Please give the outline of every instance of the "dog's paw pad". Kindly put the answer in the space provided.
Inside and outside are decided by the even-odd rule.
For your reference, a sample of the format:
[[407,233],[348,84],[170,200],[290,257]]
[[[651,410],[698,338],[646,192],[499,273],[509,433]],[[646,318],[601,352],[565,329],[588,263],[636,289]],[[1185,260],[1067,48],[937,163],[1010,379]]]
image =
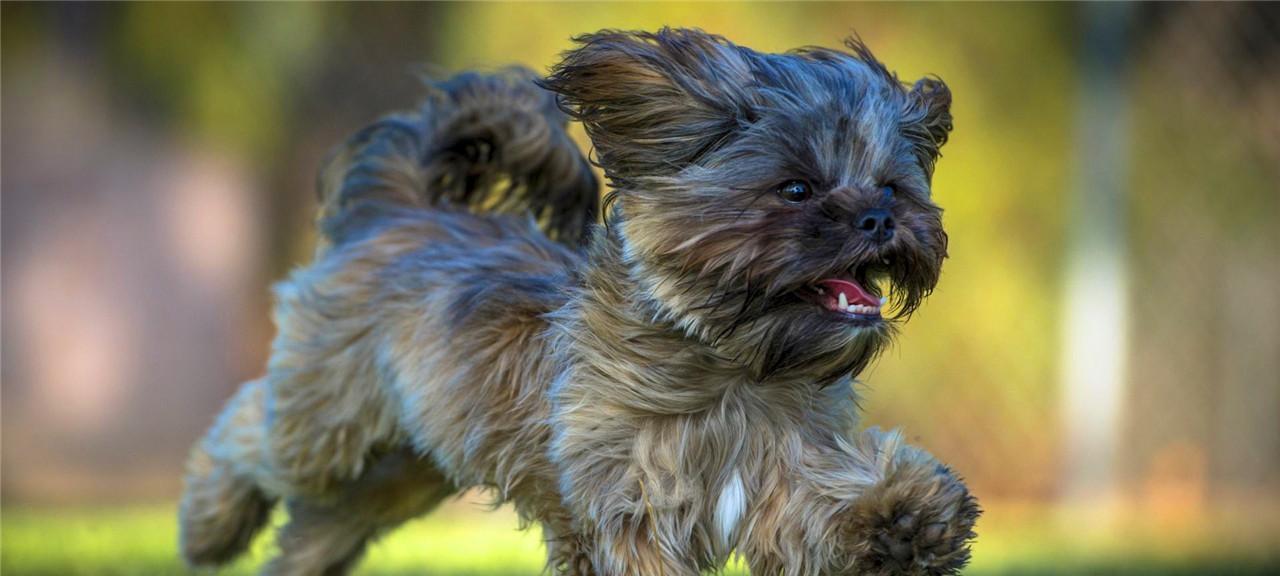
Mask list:
[[907,513],[901,515],[885,527],[884,531],[876,535],[876,544],[872,547],[876,552],[901,563],[909,563],[914,555],[913,536],[916,531],[915,526],[917,522],[915,514]]
[[942,543],[942,538],[947,528],[947,524],[940,522],[935,522],[925,527],[920,536],[922,543],[928,546],[935,546]]
[[966,564],[969,557],[969,543],[973,536],[972,527],[979,513],[976,503],[959,482],[948,474],[944,477],[931,479],[927,486],[882,486],[883,490],[872,491],[857,523],[865,545],[865,554],[859,562],[860,573],[879,575],[940,575],[955,574]]

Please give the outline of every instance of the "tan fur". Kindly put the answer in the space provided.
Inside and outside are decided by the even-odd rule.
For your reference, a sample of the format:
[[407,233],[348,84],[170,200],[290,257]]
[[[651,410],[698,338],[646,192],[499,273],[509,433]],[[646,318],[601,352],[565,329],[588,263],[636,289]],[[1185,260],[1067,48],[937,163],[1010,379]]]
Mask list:
[[[286,499],[292,518],[280,536],[280,555],[265,568],[272,574],[344,573],[370,539],[463,489],[487,488],[545,531],[549,567],[562,574],[686,576],[720,568],[736,550],[757,574],[943,574],[964,566],[978,509],[962,483],[944,467],[894,433],[857,429],[855,384],[848,372],[863,367],[885,340],[890,327],[860,328],[818,346],[819,355],[794,366],[775,354],[752,354],[752,343],[768,337],[759,322],[725,340],[710,337],[718,318],[673,312],[694,307],[680,275],[747,267],[773,255],[761,251],[727,257],[744,241],[715,228],[698,237],[701,259],[673,246],[698,234],[664,218],[642,193],[624,190],[610,229],[596,228],[585,251],[552,241],[530,218],[486,213],[484,206],[419,200],[446,181],[429,175],[454,156],[411,138],[384,149],[377,133],[337,157],[327,173],[347,186],[329,185],[324,215],[330,237],[315,261],[275,288],[277,333],[266,377],[246,384],[190,458],[182,509],[183,553],[194,564],[221,563],[241,551],[276,498]],[[554,117],[525,86],[488,83],[525,123]],[[458,117],[469,101],[452,90],[406,124]],[[543,139],[518,146],[565,146],[549,119]],[[666,86],[670,76],[642,69],[635,81]],[[509,143],[498,138],[496,161],[510,159]],[[746,64],[735,60],[729,69],[744,78]],[[924,211],[921,226],[933,226],[936,212]],[[631,60],[621,59],[611,69],[621,76]],[[627,178],[643,178],[643,165],[627,170]],[[482,156],[468,150],[462,160],[476,165]],[[350,184],[376,183],[376,194]],[[477,172],[464,163],[451,174]],[[936,280],[936,269],[918,272]]]

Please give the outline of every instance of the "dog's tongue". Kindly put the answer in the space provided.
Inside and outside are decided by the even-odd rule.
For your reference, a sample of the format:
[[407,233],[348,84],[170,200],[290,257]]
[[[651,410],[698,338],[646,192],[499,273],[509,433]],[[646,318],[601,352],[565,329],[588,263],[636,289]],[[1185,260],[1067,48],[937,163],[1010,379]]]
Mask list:
[[880,307],[880,300],[871,294],[855,282],[839,279],[828,279],[820,281],[818,285],[823,288],[825,294],[830,301],[838,301],[839,295],[843,292],[849,305],[856,305]]

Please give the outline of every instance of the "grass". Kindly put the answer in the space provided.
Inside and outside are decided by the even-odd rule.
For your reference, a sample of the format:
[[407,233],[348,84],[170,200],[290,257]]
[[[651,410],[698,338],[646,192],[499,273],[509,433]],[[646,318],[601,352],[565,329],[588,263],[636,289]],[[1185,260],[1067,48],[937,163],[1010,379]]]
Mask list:
[[[191,574],[180,562],[176,553],[175,510],[170,506],[87,509],[45,509],[5,506],[0,537],[0,572],[7,576],[137,576]],[[1152,536],[1139,530],[1121,538],[1065,541],[1055,529],[1040,521],[1004,521],[997,515],[976,545],[969,575],[1132,575],[1280,574],[1280,557],[1274,547],[1227,547],[1199,536]],[[510,512],[480,513],[464,503],[454,503],[433,515],[411,523],[374,545],[356,573],[367,576],[407,576],[411,574],[477,576],[532,576],[540,573],[544,553],[537,530],[519,532]],[[251,555],[216,573],[228,575],[251,575],[270,552],[270,538],[259,538]],[[746,575],[741,567],[733,567],[729,574]]]
[[[175,510],[172,506],[86,510],[78,509],[45,510],[26,508],[4,509],[0,553],[0,574],[42,576],[124,576],[190,574],[177,557]],[[372,575],[447,574],[485,576],[538,575],[544,557],[538,531],[517,531],[514,518],[505,513],[489,515],[453,509],[410,523],[373,545],[357,574]],[[271,551],[271,537],[260,537],[255,543],[252,553],[216,573],[230,575],[252,575]]]

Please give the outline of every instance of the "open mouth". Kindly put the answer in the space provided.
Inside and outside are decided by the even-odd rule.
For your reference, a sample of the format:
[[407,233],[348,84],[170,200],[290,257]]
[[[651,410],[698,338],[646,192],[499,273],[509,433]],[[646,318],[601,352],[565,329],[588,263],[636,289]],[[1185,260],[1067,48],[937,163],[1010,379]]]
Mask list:
[[829,311],[861,318],[879,318],[886,299],[882,297],[877,297],[857,282],[850,279],[830,278],[819,281],[814,287],[817,297],[817,302]]
[[838,314],[845,319],[862,320],[880,320],[887,298],[880,296],[880,289],[877,283],[877,279],[886,275],[883,270],[874,270],[864,267],[849,275],[822,279],[810,286],[811,291],[809,300],[815,303],[831,313]]

